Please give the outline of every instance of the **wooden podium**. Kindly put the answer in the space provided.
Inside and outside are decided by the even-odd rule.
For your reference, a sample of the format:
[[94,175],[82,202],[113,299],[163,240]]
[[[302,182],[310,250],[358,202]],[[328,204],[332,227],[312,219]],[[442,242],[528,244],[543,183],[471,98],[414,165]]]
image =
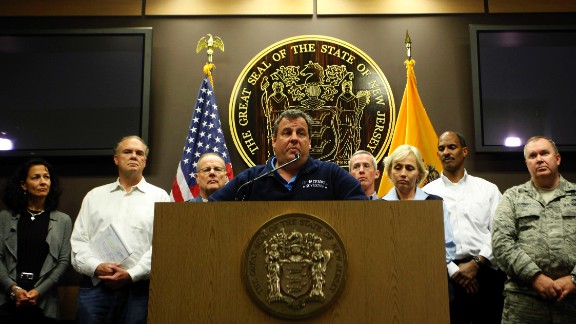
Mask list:
[[320,218],[332,226],[340,236],[347,251],[348,267],[345,286],[337,301],[321,314],[301,321],[308,323],[449,323],[447,276],[445,260],[442,207],[442,201],[411,201],[407,202],[365,201],[292,201],[285,202],[157,203],[155,209],[152,267],[148,315],[148,323],[295,323],[270,315],[253,303],[242,282],[241,267],[243,251],[250,239],[265,222],[276,216],[293,213],[309,214]]

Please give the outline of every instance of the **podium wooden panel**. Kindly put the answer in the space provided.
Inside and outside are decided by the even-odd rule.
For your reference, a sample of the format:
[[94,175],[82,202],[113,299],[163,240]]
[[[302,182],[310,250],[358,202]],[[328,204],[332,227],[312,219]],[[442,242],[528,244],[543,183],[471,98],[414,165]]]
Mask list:
[[336,302],[321,314],[301,321],[309,323],[449,323],[447,276],[444,245],[442,207],[441,201],[412,201],[408,202],[364,201],[294,201],[286,202],[156,203],[152,266],[148,319],[148,323],[295,323],[271,316],[254,304],[245,289],[241,279],[241,260],[244,248],[260,226],[273,217],[290,213],[302,213],[316,216],[327,222],[339,233],[348,254],[348,272],[344,290]]

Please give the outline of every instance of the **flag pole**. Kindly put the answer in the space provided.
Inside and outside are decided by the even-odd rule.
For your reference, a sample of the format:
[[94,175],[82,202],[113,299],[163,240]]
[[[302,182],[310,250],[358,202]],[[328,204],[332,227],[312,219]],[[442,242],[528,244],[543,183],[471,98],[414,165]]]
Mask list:
[[221,38],[217,36],[213,37],[212,34],[207,34],[208,37],[203,37],[198,41],[196,51],[198,54],[202,49],[206,48],[207,57],[207,61],[203,68],[203,73],[209,77],[213,89],[214,87],[211,70],[215,68],[213,61],[214,47],[218,48],[222,51],[224,51],[224,44]]
[[[390,155],[399,145],[408,144],[417,147],[421,152],[428,175],[423,185],[439,177],[442,170],[442,165],[437,155],[437,135],[428,116],[418,93],[416,78],[414,70],[415,61],[413,60],[411,50],[411,40],[408,31],[406,31],[405,40],[405,46],[407,58],[404,62],[407,73],[407,77],[405,90],[399,110],[393,135],[388,151]],[[393,183],[382,178],[378,191],[378,195],[380,198],[393,188]]]
[[412,58],[411,53],[411,41],[408,30],[406,32],[405,43],[406,51],[408,59],[409,62]]
[[208,37],[202,37],[197,45],[196,52],[198,53],[203,49],[207,49],[208,58],[204,68],[204,74],[196,99],[193,103],[192,118],[188,128],[185,143],[173,183],[170,195],[172,200],[176,202],[191,201],[198,198],[200,194],[200,189],[196,178],[198,161],[204,153],[215,153],[223,158],[226,166],[226,175],[230,181],[234,176],[231,161],[224,137],[214,90],[211,70],[215,67],[212,61],[215,47],[224,51],[224,45],[221,39],[208,33]]

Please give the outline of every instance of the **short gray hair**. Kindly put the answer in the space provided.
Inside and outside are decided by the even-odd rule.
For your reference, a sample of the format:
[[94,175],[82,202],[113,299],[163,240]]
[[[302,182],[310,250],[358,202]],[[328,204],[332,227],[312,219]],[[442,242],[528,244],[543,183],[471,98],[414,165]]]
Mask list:
[[349,170],[353,169],[352,168],[352,166],[351,162],[353,157],[359,155],[363,154],[368,155],[371,157],[374,169],[377,169],[378,167],[376,159],[373,155],[373,154],[368,151],[364,150],[359,150],[354,153],[351,156],[349,160]]
[[206,157],[209,156],[214,156],[219,158],[222,162],[224,166],[225,167],[226,167],[226,163],[223,157],[217,153],[213,152],[206,152],[201,155],[197,162],[198,167],[199,166],[201,161]]
[[130,135],[124,137],[119,140],[114,148],[114,155],[117,155],[118,153],[119,148],[122,142],[123,142],[129,139],[136,139],[140,141],[145,147],[145,156],[147,157],[149,153],[149,149],[147,145],[144,140],[140,137],[136,135]]
[[550,143],[554,150],[556,154],[559,154],[558,148],[557,147],[553,140],[545,136],[539,136],[534,136],[528,139],[525,143],[523,153],[524,151],[524,158],[527,159],[527,155],[526,146],[531,142],[541,139],[547,140]]

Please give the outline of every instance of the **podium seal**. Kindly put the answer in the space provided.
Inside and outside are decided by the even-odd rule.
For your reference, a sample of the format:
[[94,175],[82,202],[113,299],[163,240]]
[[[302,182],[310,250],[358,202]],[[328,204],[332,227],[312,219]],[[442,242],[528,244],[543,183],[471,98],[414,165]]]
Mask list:
[[323,220],[314,216],[305,214],[285,214],[269,220],[257,230],[248,243],[242,259],[242,278],[248,293],[256,304],[267,312],[275,316],[288,319],[304,319],[320,313],[329,307],[338,297],[344,286],[347,267],[347,254],[341,239],[333,228]]

